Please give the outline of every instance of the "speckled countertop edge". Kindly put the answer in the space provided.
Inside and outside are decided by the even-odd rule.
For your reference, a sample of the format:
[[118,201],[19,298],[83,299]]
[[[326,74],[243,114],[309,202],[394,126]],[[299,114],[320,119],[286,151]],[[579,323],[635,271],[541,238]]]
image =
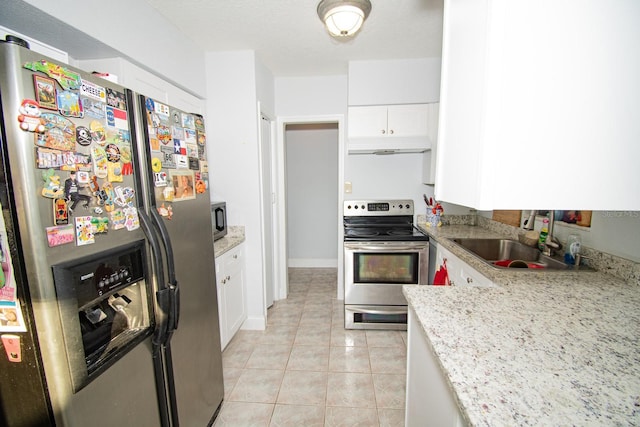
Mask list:
[[455,237],[514,237],[498,231],[463,225],[450,225],[427,231],[432,238],[497,284],[497,288],[405,286],[404,292],[410,305],[414,310],[450,384],[456,400],[470,425],[485,426],[544,425],[640,425],[640,288],[635,284],[601,272],[550,272],[498,270],[490,267],[447,239]]
[[227,233],[225,236],[215,241],[214,242],[214,250],[216,258],[228,251],[241,244],[245,239],[245,226],[229,226]]

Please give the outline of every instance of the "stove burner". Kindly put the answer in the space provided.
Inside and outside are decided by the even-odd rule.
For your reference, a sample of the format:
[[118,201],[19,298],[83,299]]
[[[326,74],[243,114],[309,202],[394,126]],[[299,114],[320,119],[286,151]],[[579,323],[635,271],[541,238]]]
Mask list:
[[396,236],[404,236],[413,234],[413,229],[393,229],[393,230],[386,231],[388,235]]
[[374,237],[380,235],[379,231],[368,229],[361,229],[359,230],[352,229],[348,230],[348,235],[355,237]]

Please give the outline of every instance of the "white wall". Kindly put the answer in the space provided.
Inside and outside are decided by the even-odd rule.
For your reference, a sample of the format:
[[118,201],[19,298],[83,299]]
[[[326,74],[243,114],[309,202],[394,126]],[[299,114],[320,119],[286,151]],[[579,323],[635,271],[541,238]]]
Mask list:
[[421,184],[422,158],[421,153],[406,153],[393,155],[353,154],[347,155],[345,162],[345,181],[351,182],[352,188],[352,194],[345,194],[345,199],[381,199],[408,198],[416,201],[421,200],[425,186]]
[[275,78],[276,112],[278,116],[313,116],[337,114],[347,115],[347,76],[325,76],[323,77],[303,77]]
[[[107,3],[95,0],[80,2],[72,0],[30,0],[26,2],[19,0],[12,0],[11,7],[28,10],[36,8],[42,12],[23,16],[16,13],[10,18],[15,25],[6,25],[58,48],[72,52],[65,46],[74,46],[95,41],[105,44],[122,54],[121,56],[142,67],[159,75],[168,81],[196,95],[204,93],[206,84],[204,69],[204,52],[197,47],[194,42],[174,27],[160,14],[145,1],[111,0]],[[57,40],[55,36],[66,32],[60,28],[67,25],[89,36],[84,40]],[[76,59],[90,59],[96,57],[76,57]]]
[[[566,241],[568,234],[578,234],[584,246],[603,252],[618,256],[636,262],[640,262],[640,211],[592,211],[591,227],[578,227],[565,224],[561,222],[555,222],[554,236],[562,242]],[[539,216],[536,221],[535,229],[540,230],[543,221]],[[527,217],[530,211],[523,211],[523,222]]]
[[349,61],[349,74],[348,101],[349,105],[379,105],[425,103],[439,102],[440,93],[441,58],[429,58],[385,60]]
[[338,259],[337,231],[338,227],[338,131],[337,124],[331,125],[301,125],[288,127],[285,135],[287,170],[287,227],[289,258],[288,262],[290,267],[337,267]]
[[[592,214],[592,222],[590,232],[585,232],[581,233],[583,245],[624,258],[640,263],[640,211],[594,211]],[[575,232],[575,229],[562,230],[562,233]]]
[[231,52],[210,53],[206,54],[207,86],[207,106],[208,118],[207,123],[209,170],[212,187],[212,200],[223,200],[227,202],[227,220],[230,225],[245,225],[245,242],[246,278],[248,301],[248,318],[242,328],[257,329],[264,328],[266,316],[262,275],[262,246],[260,214],[260,191],[258,130],[256,58],[253,51],[235,51]]
[[270,70],[256,58],[256,82],[257,100],[260,102],[261,112],[265,114],[271,118],[275,118],[275,80]]

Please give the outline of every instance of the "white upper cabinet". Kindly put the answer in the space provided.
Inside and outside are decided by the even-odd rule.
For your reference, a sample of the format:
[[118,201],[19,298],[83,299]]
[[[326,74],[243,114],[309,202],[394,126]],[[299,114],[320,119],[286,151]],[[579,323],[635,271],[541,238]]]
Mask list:
[[348,107],[348,152],[353,153],[422,152],[430,148],[431,143],[428,137],[428,104],[408,105],[372,106]]
[[369,106],[367,107],[350,107],[348,110],[348,132],[349,138],[377,137],[386,136],[388,131],[387,120],[387,106]]
[[608,2],[573,0],[554,1],[548,0],[444,0],[442,77],[435,196],[439,200],[484,210],[499,209],[640,210],[640,77],[640,24],[640,2],[636,0],[619,0]]

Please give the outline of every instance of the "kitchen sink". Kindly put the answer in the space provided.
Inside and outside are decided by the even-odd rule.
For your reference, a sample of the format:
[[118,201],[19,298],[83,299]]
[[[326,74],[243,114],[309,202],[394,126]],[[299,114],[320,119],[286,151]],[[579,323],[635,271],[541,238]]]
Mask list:
[[542,254],[538,249],[524,245],[517,240],[505,239],[475,238],[456,238],[451,240],[463,248],[472,253],[487,263],[498,268],[514,268],[531,269],[554,270],[562,270],[572,267],[557,259]]

